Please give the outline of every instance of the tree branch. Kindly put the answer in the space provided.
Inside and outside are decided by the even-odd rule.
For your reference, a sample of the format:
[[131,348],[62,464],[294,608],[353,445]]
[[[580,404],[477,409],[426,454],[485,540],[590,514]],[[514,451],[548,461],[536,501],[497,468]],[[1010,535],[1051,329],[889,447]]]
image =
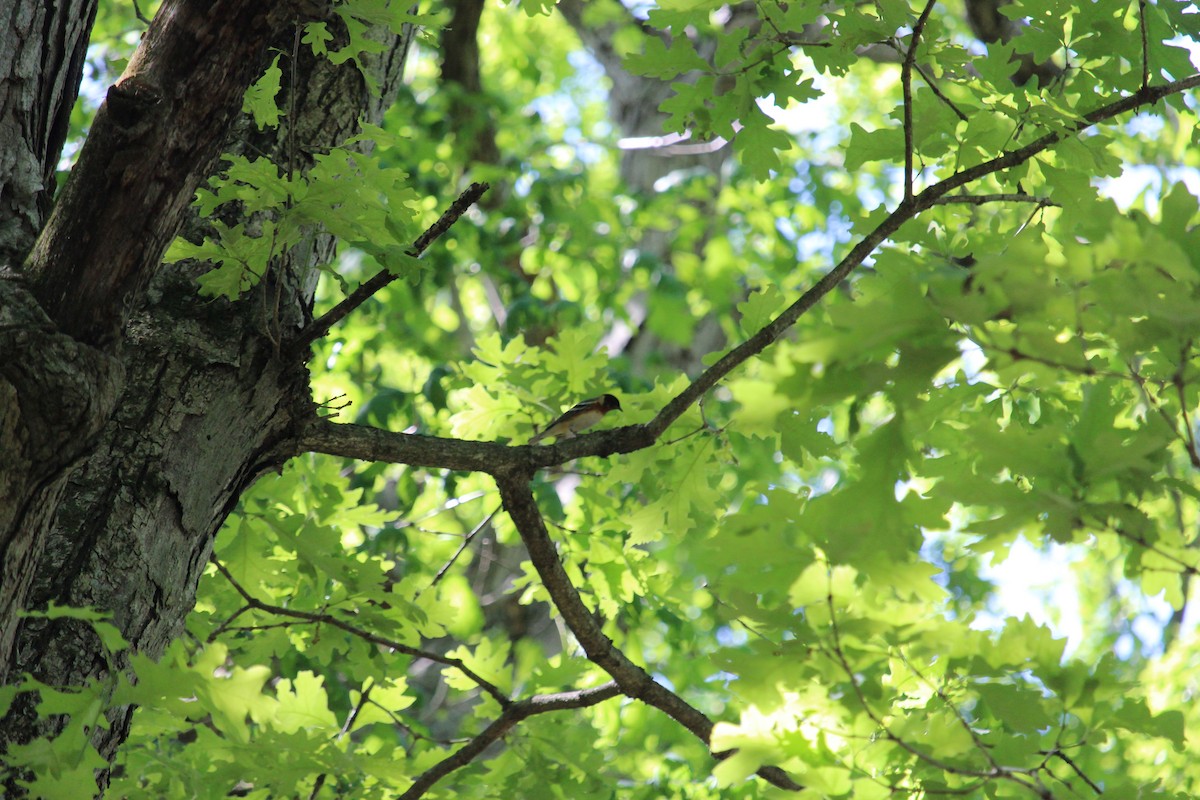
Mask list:
[[[337,736],[335,741],[341,742],[350,731],[359,715],[367,703],[374,684],[369,680],[360,692],[360,698],[347,715],[346,719]],[[322,772],[317,777],[309,794],[309,800],[317,800],[321,790],[327,780],[328,772]]]
[[[652,445],[677,418],[735,368],[773,343],[895,232],[923,211],[941,203],[1009,201],[1043,202],[1023,195],[983,195],[957,199],[949,193],[971,182],[1028,161],[1073,134],[1135,108],[1200,85],[1200,74],[1185,79],[1144,89],[1092,111],[1067,127],[957,173],[907,197],[830,271],[762,329],[723,356],[666,405],[651,422],[579,437],[549,446],[509,446],[488,442],[472,442],[396,433],[358,425],[338,425],[327,419],[309,419],[293,445],[298,453],[308,451],[421,466],[487,472],[495,477],[503,502],[554,605],[590,661],[610,674],[621,693],[661,710],[701,740],[709,743],[714,722],[678,695],[655,681],[645,669],[631,661],[604,633],[567,575],[528,485],[535,470],[584,456],[629,452]],[[540,712],[526,709],[508,714],[517,704],[501,700],[505,712],[473,741],[422,776],[404,797],[418,797],[439,778],[469,762],[525,716]],[[909,749],[917,757],[962,775],[1012,780],[1028,785],[1015,771],[971,771],[945,764],[925,752]],[[757,773],[775,786],[793,790],[802,788],[778,767],[762,767]],[[350,631],[352,627],[325,615],[304,615]],[[715,759],[727,758],[731,753],[712,753]],[[462,664],[441,660],[467,672]],[[300,617],[298,612],[270,609]],[[906,744],[883,728],[895,742]],[[835,648],[840,649],[835,628]]]
[[[326,334],[333,327],[381,289],[396,280],[397,274],[384,269],[362,284],[347,297],[327,312],[300,331],[288,345],[293,353],[301,351]],[[430,245],[439,238],[490,188],[488,183],[471,183],[449,207],[434,224],[429,227],[405,254],[418,259]]]
[[1146,0],[1138,0],[1139,27],[1141,40],[1141,88],[1144,90],[1148,87],[1150,78],[1149,55],[1147,24],[1145,13]]
[[459,659],[422,650],[347,623],[331,615],[302,611],[264,603],[252,595],[237,581],[223,564],[215,556],[209,559],[250,607],[280,616],[328,625],[337,628],[363,640],[417,658],[424,658],[459,670],[499,703],[502,709],[510,706],[513,702],[498,687],[480,676],[468,667]]
[[417,592],[415,596],[419,597],[427,589],[433,588],[440,582],[477,535],[487,526],[500,510],[498,506],[474,527],[464,538],[459,548],[443,566],[438,571],[427,587]]
[[[657,682],[641,667],[634,663],[605,635],[578,593],[562,565],[528,484],[531,472],[497,474],[496,479],[504,506],[515,525],[529,554],[530,558],[555,606],[590,660],[612,676],[624,694],[661,710],[708,745],[714,724],[706,715]],[[757,773],[774,786],[797,791],[803,788],[778,767],[762,767]],[[732,752],[712,754],[718,759],[727,758]]]
[[969,117],[951,100],[941,90],[937,83],[932,76],[928,74],[922,66],[914,63],[914,67],[924,80],[926,84],[938,99],[942,101],[958,118],[964,122],[969,121]]
[[549,445],[528,445],[512,446],[495,442],[465,440],[395,432],[371,426],[349,423],[337,423],[329,418],[312,416],[304,423],[296,437],[281,444],[279,455],[284,459],[311,452],[369,461],[378,461],[422,467],[494,474],[516,471],[530,471],[560,465],[580,457],[632,452],[651,446],[656,439],[643,426],[635,425],[588,434]]
[[513,449],[498,443],[461,440],[395,432],[370,426],[348,423],[337,423],[328,418],[314,416],[308,420],[295,440],[284,444],[286,457],[312,452],[368,461],[380,461],[422,467],[489,472],[493,468],[511,461]]
[[1044,135],[1026,145],[955,173],[901,203],[833,268],[763,328],[721,357],[667,404],[648,422],[584,435],[549,445],[510,446],[492,442],[473,442],[411,434],[401,434],[367,426],[335,423],[328,419],[313,417],[303,424],[296,438],[280,445],[284,456],[316,452],[352,458],[454,470],[481,471],[497,476],[555,466],[582,457],[634,452],[653,445],[673,422],[738,366],[769,347],[839,284],[883,242],[921,212],[939,204],[996,202],[1003,199],[1047,205],[1051,202],[1019,195],[951,196],[951,192],[978,179],[1021,164],[1073,134],[1141,106],[1150,104],[1200,85],[1200,73],[1184,79],[1141,90],[1086,114],[1068,129]]
[[972,195],[952,195],[939,198],[935,201],[935,205],[965,204],[977,206],[995,202],[1026,203],[1032,203],[1043,207],[1048,206],[1058,207],[1058,204],[1047,199],[1021,193],[994,193],[996,194]]
[[913,161],[914,155],[914,142],[912,108],[912,72],[921,35],[936,0],[928,0],[913,27],[908,47],[902,64],[903,128],[905,144],[904,185],[903,194],[905,203],[911,201],[914,187]]
[[830,615],[830,626],[833,642],[833,659],[846,674],[854,694],[866,715],[879,727],[884,737],[919,760],[924,762],[945,773],[990,780],[999,779],[1008,780],[1035,791],[1035,788],[1023,775],[1030,770],[1000,766],[985,752],[991,767],[985,770],[961,767],[923,750],[917,747],[894,732],[881,714],[872,708],[856,673],[848,660],[842,647],[831,580],[826,596],[827,609]]
[[439,780],[454,771],[470,763],[521,721],[535,715],[556,711],[583,708],[598,704],[619,695],[620,691],[616,682],[611,681],[598,687],[543,695],[538,695],[512,703],[483,731],[474,737],[464,746],[418,776],[411,787],[399,796],[399,800],[414,800],[421,797]]
[[1070,767],[1097,795],[1102,795],[1103,791],[1068,755],[1059,748],[1053,750],[1045,753],[1049,757],[1057,757]]
[[[1200,85],[1200,73],[1187,78],[1142,90],[1092,111],[1064,131],[1049,133],[1024,146],[959,172],[926,188],[906,203],[902,203],[866,236],[832,269],[791,305],[755,334],[725,354],[664,407],[655,418],[643,426],[655,440],[689,407],[735,368],[773,343],[801,317],[837,286],[885,240],[918,214],[936,204],[953,190],[986,176],[1021,164],[1073,134],[1141,106],[1150,104]],[[579,454],[605,455],[598,446],[596,452]],[[605,441],[597,434],[597,446]],[[584,437],[573,441],[582,442],[593,437]]]

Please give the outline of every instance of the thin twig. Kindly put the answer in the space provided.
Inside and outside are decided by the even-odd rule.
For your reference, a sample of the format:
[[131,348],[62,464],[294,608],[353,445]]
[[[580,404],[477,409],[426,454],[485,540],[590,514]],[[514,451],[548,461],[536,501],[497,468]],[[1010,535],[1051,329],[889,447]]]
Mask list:
[[420,596],[425,590],[435,587],[443,578],[456,561],[470,544],[475,536],[487,526],[499,511],[501,506],[497,506],[492,512],[467,534],[459,548],[433,578],[428,586],[416,593],[415,598]]
[[935,693],[938,698],[951,712],[972,741],[976,749],[986,760],[995,771],[1005,769],[993,757],[988,746],[970,723],[961,710],[949,697],[942,688],[927,677],[907,656],[900,648],[898,655],[907,668],[922,682]]
[[449,666],[459,670],[499,703],[503,709],[513,702],[500,689],[473,671],[460,659],[422,650],[349,624],[329,614],[321,614],[286,608],[262,602],[252,595],[236,580],[225,566],[214,556],[210,560],[218,570],[241,596],[249,606],[272,614],[324,624],[337,628],[366,641],[417,658],[422,658]]
[[[1139,387],[1144,401],[1151,408],[1159,415],[1181,441],[1193,467],[1200,468],[1200,453],[1196,449],[1194,437],[1190,430],[1190,425],[1185,415],[1185,430],[1180,432],[1177,420],[1146,387],[1147,381],[1137,369],[1135,364],[1129,363],[1130,376]],[[1182,403],[1185,396],[1181,395],[1181,411],[1186,408]],[[1180,390],[1178,384],[1173,380],[1176,390]]]
[[[346,719],[335,740],[342,741],[352,727],[354,722],[367,702],[374,684],[368,682],[362,691],[359,700],[347,715]],[[327,772],[322,772],[318,776],[309,795],[309,800],[316,800],[317,797],[327,778]]]
[[1021,361],[1029,361],[1087,377],[1103,377],[1121,380],[1127,378],[1123,374],[1111,370],[1099,369],[1087,363],[1079,365],[1023,351],[1014,346],[1004,347],[993,345],[983,329],[976,329],[971,335],[972,339],[977,342],[986,354],[989,349],[993,351],[995,355],[1006,355],[1014,362]]
[[141,9],[137,0],[132,0],[136,18],[144,24],[148,26],[151,24],[151,20],[145,16]]
[[937,84],[931,76],[927,74],[924,68],[919,64],[914,63],[913,67],[921,76],[934,94],[946,105],[950,108],[961,121],[965,122],[969,121],[968,116],[952,101],[942,92]]
[[909,49],[902,66],[903,123],[904,151],[903,202],[906,204],[912,201],[914,180],[913,173],[913,158],[914,142],[911,79],[912,60],[911,55],[915,50],[915,46]]
[[401,520],[389,527],[397,530],[417,526],[421,522],[448,512],[468,502],[487,496],[488,492],[481,490],[450,498],[438,507],[415,519]]
[[1043,208],[1045,204],[1038,203],[1031,211],[1025,220],[1016,230],[1012,235],[1014,238],[1022,232],[1027,227],[1032,223],[1034,219]]
[[912,202],[914,183],[913,166],[914,145],[912,97],[912,72],[921,34],[931,12],[936,0],[927,0],[926,4],[913,27],[909,43],[902,66],[902,87],[903,99],[905,152],[904,203]]
[[1192,466],[1200,467],[1200,453],[1198,449],[1186,395],[1186,383],[1184,375],[1184,370],[1190,356],[1191,341],[1187,341],[1181,347],[1179,366],[1172,379],[1180,405],[1180,411],[1183,425],[1184,441]]
[[1138,4],[1139,16],[1139,23],[1141,42],[1141,87],[1144,91],[1149,85],[1149,54],[1148,37],[1146,17],[1146,0],[1139,0]]
[[662,442],[663,445],[671,445],[682,441],[709,429],[707,425],[703,425],[691,431],[673,439]]
[[[299,352],[327,334],[329,330],[382,288],[394,281],[398,275],[384,269],[362,284],[347,297],[327,312],[300,331],[290,343],[291,352]],[[426,230],[405,254],[418,259],[432,243],[446,232],[489,188],[489,184],[476,182],[470,185],[450,206],[433,225]]]
[[1098,795],[1103,794],[1102,790],[1093,780],[1089,778],[1075,762],[1060,749],[1056,749],[1046,755],[1050,757],[1057,757],[1074,770],[1077,775]]
[[1146,573],[1157,573],[1179,577],[1190,576],[1200,576],[1200,565],[1188,562],[1183,556],[1169,552],[1156,544],[1149,541],[1141,534],[1135,533],[1118,526],[1106,525],[1107,530],[1119,538],[1124,539],[1135,544],[1167,561],[1177,565],[1178,569],[1154,568],[1142,567],[1141,572]]
[[207,640],[210,644],[216,640],[216,638],[226,631],[232,629],[232,624],[238,617],[252,609],[251,605],[246,605],[236,611],[217,627],[209,636]]
[[[938,758],[924,751],[895,734],[880,715],[870,705],[859,681],[842,648],[833,593],[832,571],[827,572],[829,584],[826,597],[833,643],[834,659],[845,673],[855,695],[867,716],[877,725],[887,739],[916,758],[946,773],[988,780],[1007,780],[1046,796],[1025,775],[1033,770],[998,766],[985,770],[980,770],[960,767]],[[1035,774],[1032,779],[1038,780]]]

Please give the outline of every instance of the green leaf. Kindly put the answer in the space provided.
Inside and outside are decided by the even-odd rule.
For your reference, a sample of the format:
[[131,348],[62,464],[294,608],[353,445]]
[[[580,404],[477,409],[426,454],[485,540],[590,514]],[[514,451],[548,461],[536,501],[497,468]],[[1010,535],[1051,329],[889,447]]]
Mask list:
[[845,167],[852,171],[861,168],[864,164],[876,161],[898,162],[903,160],[904,148],[904,140],[903,131],[898,128],[880,128],[869,132],[856,123],[850,123],[851,137],[846,150]]
[[281,56],[277,54],[262,76],[248,88],[243,101],[243,112],[251,114],[257,127],[261,130],[268,127],[273,128],[277,127],[282,113],[275,101],[280,89],[282,71],[279,67],[279,61]]
[[746,335],[753,335],[770,321],[783,305],[784,299],[782,292],[775,286],[766,286],[752,294],[736,307],[741,315],[741,328]]
[[648,37],[644,40],[643,53],[626,55],[625,64],[631,72],[662,79],[670,79],[693,70],[707,70],[708,64],[698,56],[690,42],[685,37],[679,37],[672,40],[669,47],[661,40],[655,37]]
[[310,22],[305,25],[305,32],[301,42],[310,46],[315,56],[324,55],[328,52],[327,47],[328,43],[332,41],[334,37],[328,29],[327,23],[319,22]]
[[792,146],[791,138],[784,132],[768,127],[770,120],[760,112],[755,112],[744,119],[745,124],[734,139],[734,146],[751,175],[760,180],[767,180],[773,171],[779,170],[783,165],[778,152],[789,150]]
[[297,676],[294,682],[285,678],[280,680],[275,689],[279,704],[274,716],[276,728],[286,733],[293,733],[299,730],[313,728],[319,730],[337,727],[337,720],[329,708],[327,695],[322,685],[324,679],[308,671],[302,671]]

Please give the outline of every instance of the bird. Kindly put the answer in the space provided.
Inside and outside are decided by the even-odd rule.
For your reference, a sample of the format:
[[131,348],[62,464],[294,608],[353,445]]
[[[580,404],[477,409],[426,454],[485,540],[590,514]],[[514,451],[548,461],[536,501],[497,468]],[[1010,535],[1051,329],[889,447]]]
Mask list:
[[547,437],[571,438],[576,434],[594,425],[608,413],[614,410],[622,410],[619,401],[613,394],[605,394],[601,396],[582,401],[568,410],[529,440],[528,444],[534,444]]

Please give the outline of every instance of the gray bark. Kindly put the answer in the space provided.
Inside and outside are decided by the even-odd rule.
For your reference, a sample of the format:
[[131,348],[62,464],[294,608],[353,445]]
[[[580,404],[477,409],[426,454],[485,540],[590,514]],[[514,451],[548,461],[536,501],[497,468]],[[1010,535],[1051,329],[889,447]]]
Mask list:
[[[268,62],[272,45],[291,53],[295,26],[305,16],[298,4],[241,4],[212,15],[211,3],[177,0],[168,18],[210,49],[191,73],[180,72],[181,52],[155,67],[155,52],[134,61],[137,84],[109,93],[112,135],[90,138],[25,274],[12,269],[0,273],[0,640],[0,682],[28,673],[50,684],[69,685],[102,675],[105,662],[91,628],[70,621],[18,620],[20,610],[54,604],[105,608],[136,651],[155,657],[182,630],[215,534],[245,488],[262,472],[280,467],[285,456],[277,447],[311,405],[303,354],[277,344],[310,319],[314,265],[331,257],[333,241],[318,232],[280,260],[252,295],[236,303],[200,299],[194,280],[208,265],[159,266],[162,251],[188,218],[187,202],[220,153],[248,147],[286,164],[289,124],[303,147],[296,167],[305,168],[306,155],[341,142],[363,116],[378,123],[399,82],[406,44],[393,38],[387,51],[368,62],[385,96],[372,97],[354,65],[338,67],[300,51],[296,95],[280,104],[297,112],[278,132],[259,133],[239,117],[241,92]],[[32,695],[22,695],[0,727],[0,747],[54,730],[34,717]],[[43,220],[36,200],[0,208],[0,230],[25,231]],[[131,709],[118,709],[93,742],[110,759],[127,734]],[[78,67],[47,62],[33,95],[53,94]],[[51,174],[59,153],[37,139],[26,147],[39,158],[34,175]],[[117,149],[119,170],[86,164],[107,145]],[[31,15],[17,38],[55,35]],[[5,161],[5,186],[31,172],[28,165]],[[211,70],[238,58],[237,81]],[[25,130],[8,108],[0,132]],[[157,133],[161,124],[180,129]]]
[[89,33],[96,14],[97,0],[66,0],[54,4],[39,0],[18,0],[7,4],[0,20],[0,74],[6,78],[0,82],[0,264],[18,265],[25,257],[49,211],[58,157],[66,137],[71,109],[76,99]]

